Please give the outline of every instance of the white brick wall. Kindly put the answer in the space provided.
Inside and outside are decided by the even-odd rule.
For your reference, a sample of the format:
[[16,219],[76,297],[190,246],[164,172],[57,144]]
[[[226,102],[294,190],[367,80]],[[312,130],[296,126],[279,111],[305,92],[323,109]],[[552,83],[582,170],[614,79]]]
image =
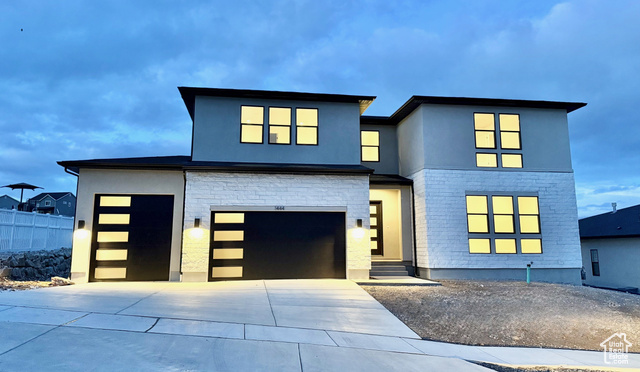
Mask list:
[[211,206],[248,208],[266,206],[273,207],[277,205],[288,207],[341,207],[346,210],[347,226],[347,274],[351,270],[370,270],[370,257],[369,236],[357,239],[352,236],[352,230],[356,224],[356,219],[362,218],[364,227],[368,227],[369,219],[369,189],[368,176],[299,175],[198,172],[186,172],[185,215],[185,238],[183,244],[182,273],[206,273],[208,269],[209,239],[207,232],[202,238],[194,238],[188,233],[196,218],[201,218],[201,227],[208,230],[210,226]]
[[[582,267],[574,181],[573,173],[439,170],[427,169],[417,172],[409,177],[414,180],[417,250],[418,266],[432,268],[522,268],[533,260],[535,268],[578,268]],[[468,238],[466,216],[465,192],[538,192],[539,200],[543,253],[538,255],[506,254],[470,254],[468,250]]]

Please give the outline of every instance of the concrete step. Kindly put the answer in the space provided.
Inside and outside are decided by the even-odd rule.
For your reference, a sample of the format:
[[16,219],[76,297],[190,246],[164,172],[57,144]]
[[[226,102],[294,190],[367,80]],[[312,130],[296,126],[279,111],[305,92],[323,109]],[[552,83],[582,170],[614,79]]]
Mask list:
[[372,270],[370,271],[370,275],[371,277],[378,276],[408,276],[408,272],[406,270],[396,271],[382,271]]
[[372,265],[372,270],[381,271],[402,271],[407,269],[404,265],[386,265],[384,266]]

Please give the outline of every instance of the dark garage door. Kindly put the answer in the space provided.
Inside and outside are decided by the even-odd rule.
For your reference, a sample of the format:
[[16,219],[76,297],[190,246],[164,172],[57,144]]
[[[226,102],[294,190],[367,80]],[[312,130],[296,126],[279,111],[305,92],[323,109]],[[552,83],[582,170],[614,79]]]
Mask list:
[[111,281],[115,280],[138,281],[163,281],[169,279],[174,195],[96,195],[95,200],[89,281]]
[[317,278],[346,278],[345,237],[345,214],[341,212],[212,212],[211,239],[209,274],[209,280],[252,279],[294,279]]

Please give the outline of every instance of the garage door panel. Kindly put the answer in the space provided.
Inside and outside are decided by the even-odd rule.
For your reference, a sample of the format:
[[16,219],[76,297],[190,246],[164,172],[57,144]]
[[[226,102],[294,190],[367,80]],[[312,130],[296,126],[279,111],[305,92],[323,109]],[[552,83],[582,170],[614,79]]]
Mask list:
[[[90,273],[90,280],[126,280],[130,281],[143,280],[168,280],[170,259],[173,216],[173,195],[131,195],[127,196],[101,195],[96,195],[94,210],[94,229]],[[104,221],[118,221],[115,217],[110,219],[109,215],[125,215],[129,216],[129,224],[99,223],[101,216]],[[110,255],[106,250],[119,250],[125,252],[126,260],[104,259]],[[100,206],[106,199],[108,204],[123,204],[123,206]],[[102,260],[98,256],[98,249],[102,252]],[[97,238],[102,232],[102,239]]]
[[[212,239],[211,268],[230,266],[237,267],[242,265],[242,279],[339,278],[346,278],[345,259],[345,217],[343,212],[244,212],[244,224],[212,224],[212,238],[217,230],[243,230],[243,241],[216,241]],[[213,259],[215,248],[243,248],[243,259]],[[215,211],[212,215],[212,221],[215,221]],[[221,278],[209,277],[213,280]]]

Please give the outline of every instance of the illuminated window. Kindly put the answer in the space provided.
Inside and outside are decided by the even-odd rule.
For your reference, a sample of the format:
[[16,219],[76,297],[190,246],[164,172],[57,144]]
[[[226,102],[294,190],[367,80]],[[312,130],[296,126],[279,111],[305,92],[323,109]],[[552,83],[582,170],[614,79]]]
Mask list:
[[492,199],[493,211],[494,227],[495,233],[515,233],[514,220],[513,198],[512,196],[493,196]]
[[263,143],[264,108],[256,106],[241,106],[241,143]]
[[318,109],[300,108],[296,108],[296,144],[301,145],[318,145]]
[[483,195],[466,195],[466,202],[469,248],[469,253],[524,254],[542,254],[542,242],[538,198],[538,196],[494,194],[490,193]]
[[496,149],[495,132],[495,118],[494,114],[490,113],[474,113],[474,117],[475,137],[476,148],[489,149]]
[[269,144],[291,144],[291,108],[269,107]]
[[379,143],[379,131],[361,131],[361,157],[363,162],[380,162]]
[[487,198],[486,196],[466,196],[468,231],[470,233],[489,233],[488,213]]
[[485,151],[476,153],[476,166],[480,168],[523,168],[523,163],[522,154],[514,152],[514,150],[521,150],[520,121],[518,114],[498,114],[499,137],[496,137],[496,129],[495,114],[491,113],[474,113],[475,148]]

